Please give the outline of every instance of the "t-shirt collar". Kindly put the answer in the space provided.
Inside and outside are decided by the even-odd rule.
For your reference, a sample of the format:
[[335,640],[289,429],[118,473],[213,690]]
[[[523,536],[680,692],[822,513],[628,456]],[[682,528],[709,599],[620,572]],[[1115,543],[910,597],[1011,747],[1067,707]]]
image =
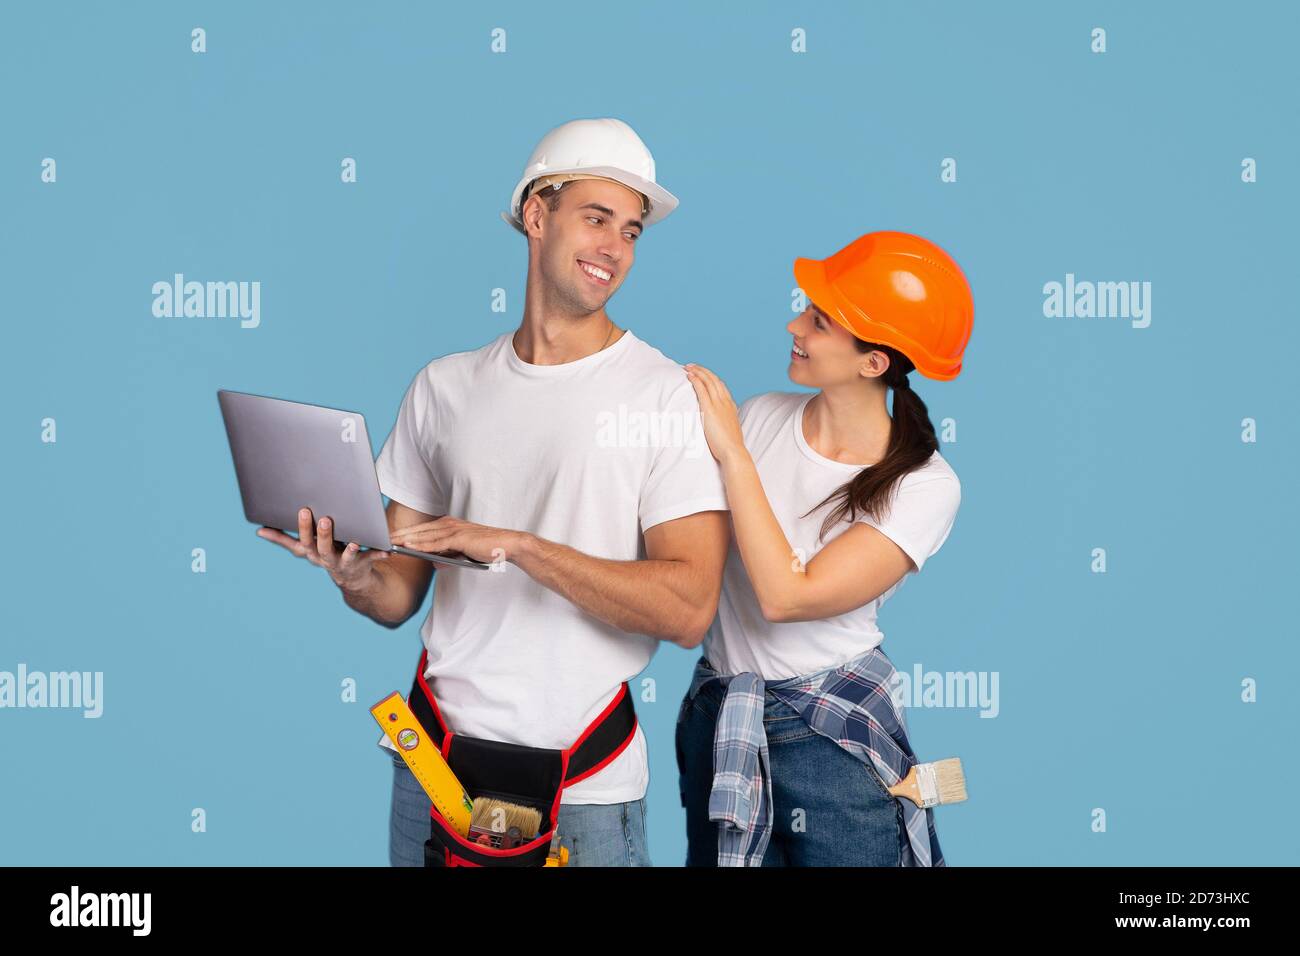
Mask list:
[[514,330],[505,334],[504,349],[507,361],[512,369],[523,374],[538,377],[548,377],[561,376],[589,369],[600,365],[630,347],[630,343],[635,337],[631,329],[626,329],[617,340],[601,350],[574,361],[552,365],[541,365],[525,362],[518,356],[513,343]]

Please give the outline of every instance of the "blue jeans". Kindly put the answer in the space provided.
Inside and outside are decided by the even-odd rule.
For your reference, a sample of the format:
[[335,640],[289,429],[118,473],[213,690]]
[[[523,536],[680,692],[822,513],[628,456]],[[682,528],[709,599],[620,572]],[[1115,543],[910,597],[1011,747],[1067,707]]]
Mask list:
[[[890,794],[874,767],[857,759],[830,739],[812,730],[797,712],[768,692],[765,698],[764,727],[768,743],[773,803],[773,828],[761,866],[900,866],[904,826],[901,802]],[[692,699],[683,700],[677,721],[676,738],[680,788],[687,821],[687,866],[717,866],[717,824],[708,819],[709,794],[712,786],[714,727],[725,693],[719,681],[711,681]]]
[[[562,845],[569,850],[568,866],[652,866],[648,853],[644,798],[636,801],[604,805],[561,805],[557,821]],[[430,838],[430,800],[399,754],[390,752],[394,773],[390,819],[390,862],[392,866],[422,867],[424,863],[424,842]]]

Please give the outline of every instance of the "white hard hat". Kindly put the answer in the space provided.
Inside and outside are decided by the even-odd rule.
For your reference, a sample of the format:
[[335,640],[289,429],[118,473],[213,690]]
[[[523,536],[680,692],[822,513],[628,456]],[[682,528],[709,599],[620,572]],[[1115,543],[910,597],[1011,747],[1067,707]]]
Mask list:
[[525,232],[521,217],[521,198],[526,187],[537,178],[554,174],[576,173],[614,180],[644,195],[650,202],[650,210],[643,220],[646,227],[664,218],[679,204],[677,198],[656,183],[654,159],[648,149],[629,125],[615,118],[573,120],[553,129],[545,135],[535,148],[513,193],[509,212],[502,212],[502,218],[520,232]]

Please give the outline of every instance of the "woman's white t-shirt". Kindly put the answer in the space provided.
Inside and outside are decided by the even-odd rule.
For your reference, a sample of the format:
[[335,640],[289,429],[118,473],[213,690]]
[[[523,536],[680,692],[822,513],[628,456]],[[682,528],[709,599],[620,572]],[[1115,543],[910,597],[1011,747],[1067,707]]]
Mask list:
[[[880,644],[885,637],[876,624],[878,611],[907,578],[908,574],[872,601],[850,612],[822,620],[776,623],[765,621],[733,536],[725,568],[719,608],[703,647],[704,656],[722,674],[755,673],[767,680],[804,675],[840,665]],[[847,519],[839,521],[820,543],[817,536],[833,502],[801,517],[860,471],[862,467],[823,457],[809,445],[803,431],[803,411],[815,393],[770,392],[750,398],[739,408],[742,433],[776,517],[792,548],[801,552],[805,563],[811,562],[816,553],[850,527]],[[876,528],[896,543],[915,562],[915,573],[938,551],[950,532],[960,501],[960,484],[953,469],[936,451],[923,466],[903,476],[885,520],[878,522],[859,512],[857,520]]]

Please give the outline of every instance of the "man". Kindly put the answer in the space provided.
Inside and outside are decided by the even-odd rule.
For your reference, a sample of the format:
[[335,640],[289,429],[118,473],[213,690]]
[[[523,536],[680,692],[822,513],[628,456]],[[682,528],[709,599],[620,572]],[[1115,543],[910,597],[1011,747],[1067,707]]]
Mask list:
[[[716,612],[729,531],[722,479],[702,439],[697,398],[681,366],[609,319],[604,306],[629,275],[642,229],[669,214],[678,201],[656,183],[652,156],[632,129],[617,119],[576,120],[552,130],[537,146],[514,193],[508,221],[526,236],[529,251],[526,296],[522,324],[482,348],[436,358],[414,377],[376,465],[394,544],[430,552],[458,552],[493,565],[491,572],[442,565],[422,634],[428,656],[424,674],[448,727],[457,733],[534,747],[567,749],[650,659],[660,639],[691,649],[701,642]],[[648,773],[645,740],[638,726],[629,743],[602,768],[564,789],[557,824],[571,865],[649,865],[644,818]],[[334,545],[328,515],[317,524],[304,508],[297,541],[269,528],[258,532],[328,570],[350,608],[395,628],[419,609],[434,571],[424,559]],[[420,866],[429,829],[429,799],[395,753],[389,862]]]

